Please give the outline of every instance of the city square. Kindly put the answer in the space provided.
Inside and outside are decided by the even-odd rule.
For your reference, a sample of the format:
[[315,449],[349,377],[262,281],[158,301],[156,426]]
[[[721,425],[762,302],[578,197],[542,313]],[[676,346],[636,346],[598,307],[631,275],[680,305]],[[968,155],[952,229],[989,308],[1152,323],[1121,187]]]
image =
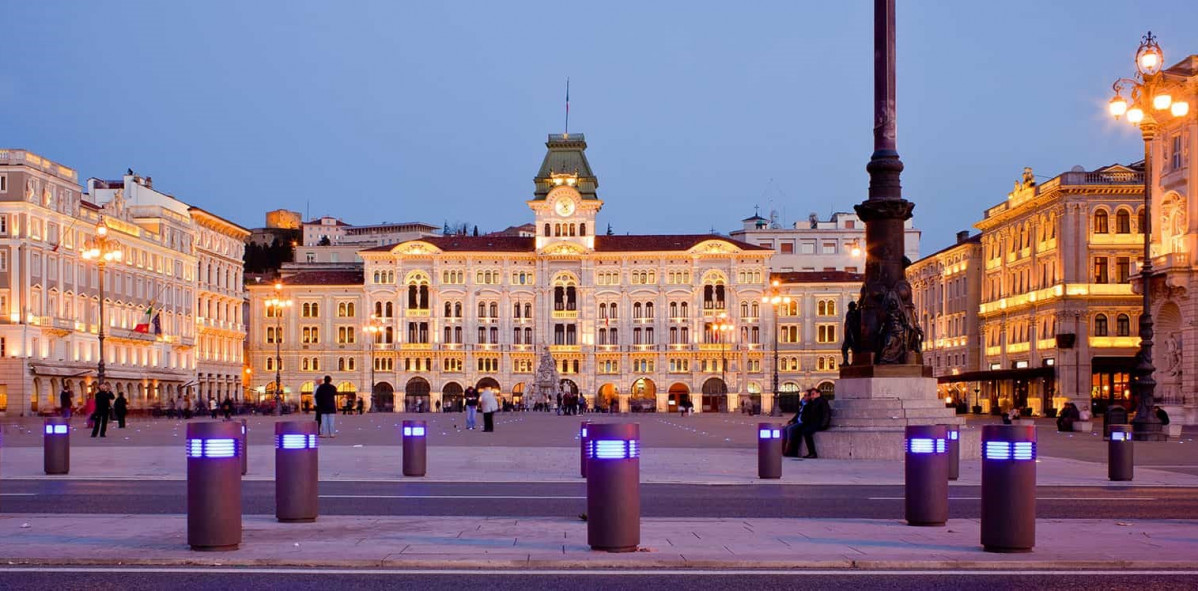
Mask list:
[[[1172,0],[1127,20],[1083,5],[938,6],[866,0],[838,5],[584,7],[568,28],[538,5],[305,5],[4,7],[21,22],[16,62],[0,75],[0,102],[15,118],[0,161],[0,588],[586,588],[1030,588],[1192,588],[1198,579],[1198,311],[1188,294],[1195,273],[1198,124],[1198,47],[1190,47],[1193,6]],[[102,18],[122,32],[86,50],[78,35],[58,45],[28,32],[51,24],[89,33]],[[126,68],[120,94],[92,82],[81,99],[34,101],[36,87],[69,97],[81,77]],[[530,32],[552,22],[556,45]]]

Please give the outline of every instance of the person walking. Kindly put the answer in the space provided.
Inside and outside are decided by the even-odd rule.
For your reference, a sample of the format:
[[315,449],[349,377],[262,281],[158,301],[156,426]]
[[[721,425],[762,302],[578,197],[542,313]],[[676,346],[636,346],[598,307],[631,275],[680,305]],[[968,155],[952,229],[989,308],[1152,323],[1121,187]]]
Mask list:
[[818,458],[813,433],[827,429],[830,425],[830,408],[826,399],[823,399],[819,390],[812,388],[809,395],[809,402],[803,407],[802,416],[800,420],[802,434],[807,447],[808,453],[802,458],[813,459]]
[[471,386],[466,388],[464,393],[464,397],[466,408],[466,428],[473,431],[477,425],[477,410],[479,403],[479,397],[475,388]]
[[489,387],[484,389],[479,401],[480,410],[483,414],[484,420],[483,432],[494,432],[493,414],[498,410],[498,402],[492,388]]
[[73,395],[69,387],[64,383],[62,391],[60,393],[60,408],[61,416],[66,419],[70,419],[72,410],[73,399]]
[[221,405],[221,408],[224,415],[224,420],[228,421],[231,420],[231,417],[234,410],[234,404],[231,399],[231,397],[227,395]]
[[83,408],[83,414],[86,418],[86,422],[85,424],[87,428],[91,428],[93,423],[95,408],[95,392],[88,396]]
[[211,419],[216,419],[218,415],[218,404],[215,398],[210,396],[208,399],[208,408]]
[[107,383],[102,383],[94,396],[94,410],[92,414],[92,437],[106,437],[106,431],[112,406],[113,396],[111,392],[111,386]]
[[358,397],[356,403],[356,408],[358,416],[364,414],[364,400],[362,397]]
[[126,428],[126,418],[128,410],[127,400],[122,392],[117,396],[113,404],[113,414],[118,424],[118,428],[122,429]]
[[318,415],[321,421],[319,430],[322,437],[335,438],[336,399],[337,389],[332,384],[332,376],[325,375],[322,383],[316,390],[314,396]]

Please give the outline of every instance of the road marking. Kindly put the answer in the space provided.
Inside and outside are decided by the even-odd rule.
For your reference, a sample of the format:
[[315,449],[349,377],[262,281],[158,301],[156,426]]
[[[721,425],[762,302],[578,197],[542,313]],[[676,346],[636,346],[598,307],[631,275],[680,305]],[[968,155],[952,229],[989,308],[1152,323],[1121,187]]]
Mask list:
[[978,576],[1001,577],[1050,576],[1059,577],[1094,576],[1181,576],[1190,577],[1198,575],[1198,570],[1013,570],[1001,568],[1001,563],[996,563],[994,570],[897,570],[837,569],[802,570],[786,569],[755,570],[737,569],[682,569],[622,570],[608,569],[574,570],[473,569],[361,569],[339,568],[272,568],[250,567],[241,568],[201,566],[189,567],[68,567],[58,566],[36,567],[0,567],[0,573],[126,573],[177,574],[201,572],[207,574],[343,575],[384,575],[399,576],[450,575],[459,576],[465,573],[481,575],[514,576],[722,576],[792,576],[796,574],[822,576],[890,576],[901,577],[924,576]]
[[[1157,499],[1153,497],[1036,497],[1036,500],[1049,501],[1117,501],[1144,500],[1148,501]],[[905,497],[868,497],[868,500],[905,500]],[[972,496],[970,497],[949,497],[949,500],[981,500],[981,496]]]
[[31,496],[35,496],[37,493],[0,493],[0,496],[19,497]]
[[361,499],[485,499],[516,500],[520,499],[539,500],[568,499],[586,499],[586,496],[568,496],[560,495],[538,496],[504,495],[318,495],[322,498]]

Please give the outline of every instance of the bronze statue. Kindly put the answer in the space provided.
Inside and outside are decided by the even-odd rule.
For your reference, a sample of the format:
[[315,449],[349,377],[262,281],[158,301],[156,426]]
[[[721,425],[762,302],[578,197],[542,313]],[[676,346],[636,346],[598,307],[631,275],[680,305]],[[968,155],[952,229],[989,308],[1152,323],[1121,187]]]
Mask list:
[[843,358],[842,365],[850,364],[849,351],[852,350],[855,359],[860,351],[859,336],[861,325],[861,314],[855,301],[851,301],[848,305],[848,310],[845,316],[845,324],[844,337],[841,349]]

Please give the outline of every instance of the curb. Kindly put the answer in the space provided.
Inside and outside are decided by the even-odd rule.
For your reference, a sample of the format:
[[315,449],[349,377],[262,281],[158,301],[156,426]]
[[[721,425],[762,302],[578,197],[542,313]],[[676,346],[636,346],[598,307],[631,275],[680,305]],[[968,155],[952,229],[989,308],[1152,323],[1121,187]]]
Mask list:
[[220,559],[208,558],[131,559],[0,558],[0,565],[11,567],[167,567],[348,568],[455,570],[521,570],[531,568],[573,571],[581,569],[606,570],[661,568],[704,570],[795,570],[916,571],[939,570],[1006,571],[1019,570],[1089,570],[1093,571],[1150,570],[1180,570],[1198,568],[1198,559],[1190,561],[1066,560],[931,560],[923,561],[901,560],[819,560],[813,561],[688,559],[676,558],[558,560],[536,559],[448,559],[413,557],[409,559],[357,560]]

